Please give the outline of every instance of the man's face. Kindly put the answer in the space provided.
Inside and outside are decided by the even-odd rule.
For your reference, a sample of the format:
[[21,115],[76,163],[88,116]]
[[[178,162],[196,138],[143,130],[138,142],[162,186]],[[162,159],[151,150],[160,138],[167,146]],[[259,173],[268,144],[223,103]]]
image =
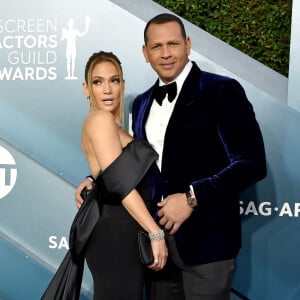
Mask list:
[[188,57],[190,53],[191,43],[189,38],[184,39],[181,33],[180,25],[173,21],[163,24],[150,24],[147,31],[147,44],[143,46],[143,51],[146,61],[149,62],[158,75],[166,84],[174,80],[182,71],[188,61]]

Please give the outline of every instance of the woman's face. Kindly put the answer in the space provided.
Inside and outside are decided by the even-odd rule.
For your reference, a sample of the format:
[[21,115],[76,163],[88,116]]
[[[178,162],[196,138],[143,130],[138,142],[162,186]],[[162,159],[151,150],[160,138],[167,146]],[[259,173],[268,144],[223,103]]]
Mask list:
[[[101,62],[94,66],[91,76],[92,92],[97,103],[99,108],[103,110],[109,111],[113,113],[115,117],[119,117],[120,107],[121,93],[121,89],[123,89],[123,85],[121,83],[121,79],[119,75],[118,71],[114,64],[110,62]],[[85,94],[90,97],[88,89],[85,83]],[[91,101],[91,107],[93,110],[98,108],[93,107],[93,103]]]

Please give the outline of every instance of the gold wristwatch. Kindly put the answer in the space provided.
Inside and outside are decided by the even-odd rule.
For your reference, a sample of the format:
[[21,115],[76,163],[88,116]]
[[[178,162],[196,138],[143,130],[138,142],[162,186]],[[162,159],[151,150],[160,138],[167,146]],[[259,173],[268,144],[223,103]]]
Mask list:
[[187,203],[191,208],[195,208],[193,207],[197,206],[198,202],[197,204],[197,199],[192,194],[190,191],[186,191],[188,192],[185,192],[187,199]]

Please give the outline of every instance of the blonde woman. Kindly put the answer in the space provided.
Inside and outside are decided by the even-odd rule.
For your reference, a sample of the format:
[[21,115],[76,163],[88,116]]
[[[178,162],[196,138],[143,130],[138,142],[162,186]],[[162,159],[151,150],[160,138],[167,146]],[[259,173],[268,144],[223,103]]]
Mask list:
[[[165,265],[167,257],[167,250],[163,232],[154,220],[148,210],[145,202],[151,201],[150,175],[151,167],[158,156],[146,142],[139,140],[135,140],[123,129],[123,108],[124,80],[120,61],[113,53],[101,51],[92,55],[87,63],[85,73],[84,93],[90,101],[90,111],[83,123],[81,142],[92,175],[95,180],[95,185],[93,189],[97,191],[100,210],[100,218],[94,229],[86,247],[85,256],[94,281],[94,300],[142,299],[144,266],[139,259],[137,240],[137,230],[142,227],[152,238],[151,245],[155,261],[148,267],[155,271],[161,270]],[[131,178],[137,178],[138,185],[131,189]],[[104,177],[108,169],[112,175]]]

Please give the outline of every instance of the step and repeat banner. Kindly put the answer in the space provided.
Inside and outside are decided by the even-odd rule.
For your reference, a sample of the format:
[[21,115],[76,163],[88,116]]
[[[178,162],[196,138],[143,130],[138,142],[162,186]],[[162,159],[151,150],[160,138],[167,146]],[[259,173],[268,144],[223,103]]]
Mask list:
[[[142,53],[144,21],[110,1],[103,0],[51,1],[12,1],[1,3],[0,30],[0,232],[21,246],[52,270],[57,267],[68,248],[69,227],[76,212],[74,197],[75,188],[89,172],[80,147],[81,124],[88,111],[89,105],[82,91],[83,74],[86,61],[92,53],[100,50],[111,51],[118,55],[122,62],[126,83],[126,122],[128,128],[131,103],[135,96],[153,83],[157,76],[145,62]],[[248,298],[260,300],[300,299],[300,262],[299,258],[300,238],[299,231],[300,197],[300,142],[298,135],[300,128],[300,114],[225,69],[193,51],[191,56],[203,69],[235,77],[242,83],[255,109],[265,140],[268,165],[268,177],[242,194],[240,205],[240,211],[243,222],[243,248],[238,258],[233,284],[233,288]],[[84,286],[87,291],[92,291],[92,282],[88,270],[84,277]],[[161,12],[153,10],[153,15]]]

